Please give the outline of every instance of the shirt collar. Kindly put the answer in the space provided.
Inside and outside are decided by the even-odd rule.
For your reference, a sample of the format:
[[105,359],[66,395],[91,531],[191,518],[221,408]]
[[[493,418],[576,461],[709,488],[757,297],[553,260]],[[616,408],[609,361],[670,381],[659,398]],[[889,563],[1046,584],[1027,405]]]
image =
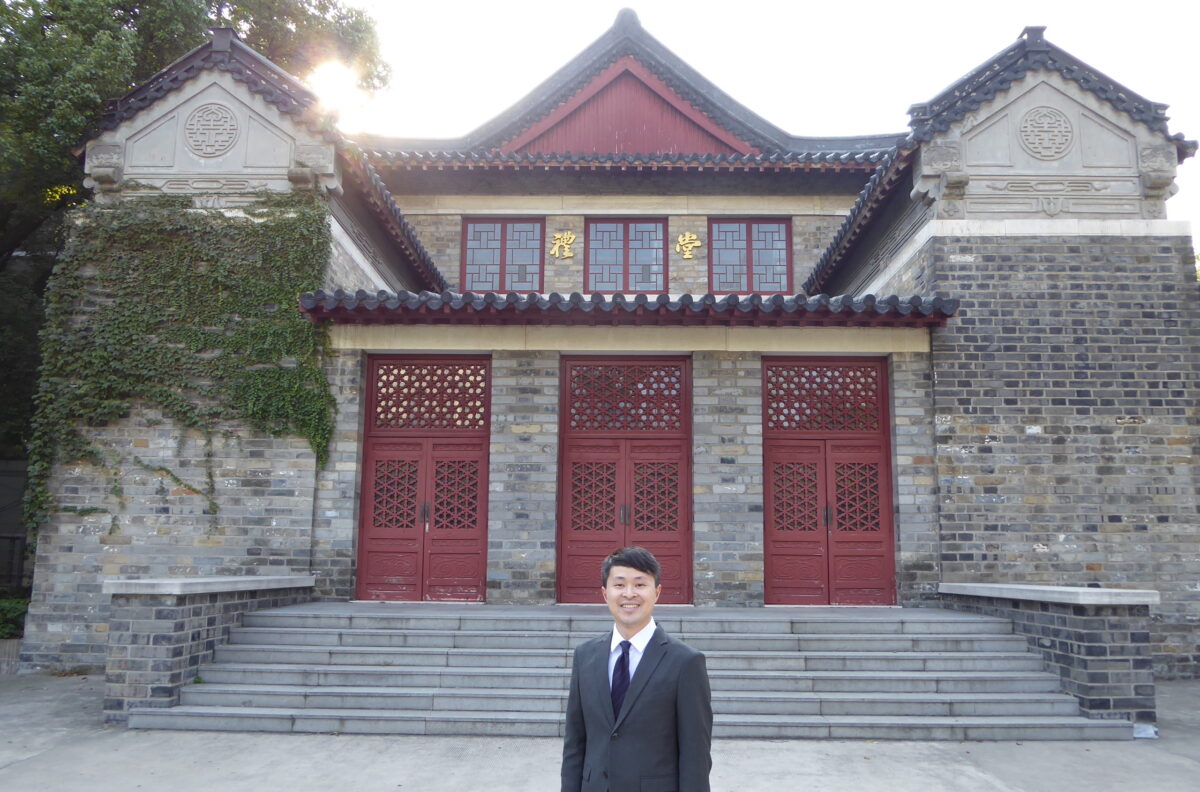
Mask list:
[[[629,640],[632,646],[639,654],[644,652],[656,629],[656,623],[652,617],[648,624],[631,638]],[[610,653],[617,650],[621,641],[626,640],[620,634],[614,625],[610,647]]]

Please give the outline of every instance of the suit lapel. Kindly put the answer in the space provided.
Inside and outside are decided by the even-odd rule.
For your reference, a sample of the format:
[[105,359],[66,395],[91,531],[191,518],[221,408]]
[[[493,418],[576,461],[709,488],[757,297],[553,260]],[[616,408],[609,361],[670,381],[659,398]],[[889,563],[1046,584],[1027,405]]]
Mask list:
[[612,712],[610,685],[608,673],[608,661],[610,653],[611,632],[597,643],[596,649],[587,659],[585,668],[581,670],[581,679],[586,680],[588,685],[593,691],[591,698],[596,701],[604,716],[607,727],[611,729],[614,722],[614,716]]
[[618,727],[628,714],[666,654],[666,648],[669,642],[665,632],[662,627],[658,626],[646,648],[633,676],[621,708],[614,725]]

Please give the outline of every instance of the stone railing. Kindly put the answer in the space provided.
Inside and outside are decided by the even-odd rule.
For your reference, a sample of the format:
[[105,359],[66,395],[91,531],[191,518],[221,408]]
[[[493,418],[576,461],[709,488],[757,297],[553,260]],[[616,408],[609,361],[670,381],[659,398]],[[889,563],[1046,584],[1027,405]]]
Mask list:
[[1016,631],[1025,636],[1031,648],[1041,653],[1049,668],[1059,674],[1064,690],[1078,697],[1082,711],[1089,718],[1126,719],[1138,724],[1153,724],[1156,720],[1156,701],[1150,640],[1150,606],[1160,603],[1158,591],[1083,587],[940,582],[940,606],[950,609],[1010,619]]
[[199,666],[212,660],[215,648],[226,640],[231,627],[238,625],[244,612],[310,601],[315,580],[312,575],[284,575],[110,580],[103,583],[103,592],[112,595],[106,661],[106,689],[104,703],[105,722],[126,722],[131,707],[169,707],[179,703],[180,689],[196,677]]

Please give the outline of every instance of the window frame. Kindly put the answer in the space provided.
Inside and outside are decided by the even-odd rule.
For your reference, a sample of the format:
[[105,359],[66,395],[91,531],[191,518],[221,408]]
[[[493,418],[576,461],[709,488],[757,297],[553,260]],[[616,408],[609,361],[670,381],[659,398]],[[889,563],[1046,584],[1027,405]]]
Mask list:
[[[474,224],[500,224],[501,234],[499,284],[495,292],[499,294],[514,293],[542,293],[545,286],[546,266],[546,234],[544,217],[478,216],[463,216],[461,220],[460,243],[460,274],[459,285],[462,292],[473,291],[477,293],[487,293],[467,287],[468,245],[469,227]],[[506,287],[509,265],[509,226],[517,224],[530,224],[538,226],[540,238],[539,253],[537,261],[537,287],[533,289],[510,289]]]
[[[584,217],[583,245],[584,249],[583,288],[585,294],[655,294],[668,293],[670,280],[669,233],[669,225],[666,217],[636,217],[620,216],[618,217]],[[592,262],[592,251],[590,245],[592,225],[602,223],[622,224],[624,228],[623,267],[623,280],[627,287],[630,281],[629,227],[634,224],[658,223],[662,228],[662,288],[655,290],[634,289],[627,288],[619,290],[594,289],[590,287],[590,281]]]
[[[794,294],[795,285],[794,262],[793,220],[792,216],[768,217],[709,217],[708,222],[708,280],[710,294],[772,294],[779,293],[787,295]],[[767,292],[754,288],[755,273],[754,258],[754,249],[752,243],[752,226],[758,224],[783,225],[786,238],[786,281],[783,290]],[[718,224],[742,224],[746,231],[746,265],[747,285],[745,292],[729,289],[717,291],[714,272],[715,262],[714,226]]]

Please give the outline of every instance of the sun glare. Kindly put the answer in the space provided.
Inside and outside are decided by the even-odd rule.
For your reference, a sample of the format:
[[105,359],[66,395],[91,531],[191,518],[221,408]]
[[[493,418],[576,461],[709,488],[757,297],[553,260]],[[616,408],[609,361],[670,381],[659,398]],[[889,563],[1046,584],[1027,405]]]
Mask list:
[[356,132],[364,130],[368,122],[370,110],[370,96],[356,85],[356,77],[352,69],[338,61],[328,61],[314,69],[308,76],[305,81],[317,96],[322,108],[337,114],[337,127],[344,132]]

